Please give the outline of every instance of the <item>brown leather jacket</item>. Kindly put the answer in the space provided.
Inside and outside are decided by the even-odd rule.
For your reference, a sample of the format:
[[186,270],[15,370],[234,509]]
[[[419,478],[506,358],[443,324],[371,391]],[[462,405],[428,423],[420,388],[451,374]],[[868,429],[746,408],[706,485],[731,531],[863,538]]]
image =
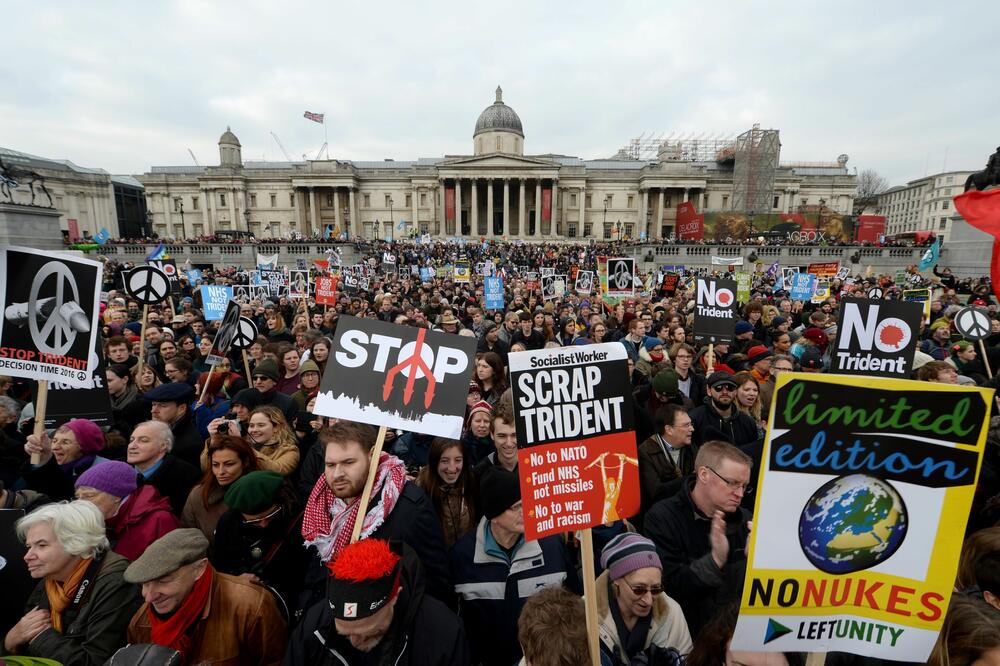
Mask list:
[[[287,640],[287,625],[280,612],[272,595],[266,588],[246,582],[237,577],[215,572],[210,597],[193,634],[190,653],[186,657],[186,663],[197,664],[239,665],[279,665],[284,657]],[[151,643],[151,628],[147,613],[148,604],[144,604],[133,617],[128,628],[129,643]]]

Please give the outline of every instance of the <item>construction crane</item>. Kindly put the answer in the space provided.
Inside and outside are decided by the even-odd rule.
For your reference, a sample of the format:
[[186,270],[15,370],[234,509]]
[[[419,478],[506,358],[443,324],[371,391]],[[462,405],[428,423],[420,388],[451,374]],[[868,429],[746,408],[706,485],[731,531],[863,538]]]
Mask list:
[[201,166],[192,150],[188,147],[188,152],[194,162],[196,166]]
[[272,131],[270,133],[272,137],[280,149],[284,156],[289,163],[293,161],[282,142],[276,134]]

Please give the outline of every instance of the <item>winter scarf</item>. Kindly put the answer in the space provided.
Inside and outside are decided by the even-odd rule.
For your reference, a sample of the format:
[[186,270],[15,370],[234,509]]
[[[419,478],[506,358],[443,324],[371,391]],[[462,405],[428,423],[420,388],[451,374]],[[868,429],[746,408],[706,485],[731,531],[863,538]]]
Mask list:
[[[360,498],[350,504],[335,496],[326,481],[325,476],[321,475],[310,494],[303,516],[302,533],[306,546],[315,546],[323,562],[327,562],[334,558],[350,541],[359,510]],[[366,538],[376,531],[384,522],[393,509],[401,494],[406,481],[406,471],[402,460],[383,452],[380,456],[372,491],[374,505],[370,504],[362,522],[361,538]]]

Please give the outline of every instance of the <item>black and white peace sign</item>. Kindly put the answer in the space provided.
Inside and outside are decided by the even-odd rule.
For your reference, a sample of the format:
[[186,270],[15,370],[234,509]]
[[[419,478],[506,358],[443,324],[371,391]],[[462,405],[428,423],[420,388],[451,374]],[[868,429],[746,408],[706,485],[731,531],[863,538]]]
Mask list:
[[955,318],[955,323],[957,331],[966,339],[972,341],[976,341],[984,339],[991,334],[991,319],[987,310],[973,306],[967,306],[959,311]]
[[[33,279],[29,294],[28,309],[28,321],[31,338],[39,351],[54,355],[63,356],[69,351],[76,339],[77,331],[71,324],[72,314],[84,312],[79,306],[80,298],[75,279],[69,266],[61,262],[53,261],[45,264]],[[40,328],[35,314],[39,312],[40,292],[50,276],[55,278],[55,295],[49,315]]]
[[867,292],[867,296],[869,299],[876,300],[883,299],[884,293],[882,289],[878,287],[871,287]]
[[138,266],[129,272],[125,280],[125,288],[129,295],[140,303],[151,305],[156,304],[164,300],[170,292],[169,280],[166,274],[157,267],[148,266]]
[[632,271],[627,261],[623,260],[616,261],[611,274],[611,279],[616,290],[630,290],[634,287]]
[[245,317],[240,317],[238,322],[236,334],[233,338],[232,343],[232,348],[237,349],[248,349],[254,342],[258,335],[258,329],[254,322],[250,319]]

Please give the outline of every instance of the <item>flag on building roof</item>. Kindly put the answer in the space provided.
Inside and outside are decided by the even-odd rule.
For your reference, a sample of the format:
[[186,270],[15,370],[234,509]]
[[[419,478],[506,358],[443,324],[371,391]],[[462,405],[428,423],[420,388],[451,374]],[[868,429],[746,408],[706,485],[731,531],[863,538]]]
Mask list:
[[315,113],[308,111],[304,111],[304,117],[309,120],[322,124],[324,123],[324,113]]

